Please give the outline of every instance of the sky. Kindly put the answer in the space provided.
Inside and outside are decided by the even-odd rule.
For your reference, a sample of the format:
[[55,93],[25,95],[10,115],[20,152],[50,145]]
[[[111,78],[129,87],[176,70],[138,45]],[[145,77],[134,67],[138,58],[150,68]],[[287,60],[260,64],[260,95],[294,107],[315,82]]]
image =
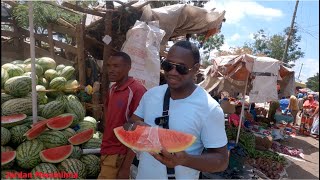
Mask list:
[[[253,34],[257,32],[260,29],[264,29],[268,35],[281,34],[286,27],[290,27],[296,1],[292,0],[285,0],[281,1],[271,0],[266,1],[258,0],[210,0],[205,6],[206,9],[218,8],[216,10],[225,10],[226,12],[225,16],[226,20],[222,27],[221,32],[225,38],[225,43],[221,49],[223,50],[227,50],[231,47],[237,47],[242,46],[246,42],[253,42]],[[298,26],[298,33],[302,38],[299,46],[304,53],[305,51],[305,56],[295,62],[295,66],[292,68],[295,72],[296,79],[298,78],[300,69],[301,71],[299,79],[303,82],[306,82],[308,78],[313,76],[319,72],[319,0],[300,0],[299,3],[295,21]]]

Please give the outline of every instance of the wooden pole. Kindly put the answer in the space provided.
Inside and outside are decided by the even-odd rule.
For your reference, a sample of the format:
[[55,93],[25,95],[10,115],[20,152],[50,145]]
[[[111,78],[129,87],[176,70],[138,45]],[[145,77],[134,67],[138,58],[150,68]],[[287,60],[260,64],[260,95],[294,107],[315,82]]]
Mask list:
[[[107,72],[107,61],[110,56],[111,56],[112,50],[112,40],[109,45],[105,44],[104,43],[103,59],[103,63],[101,83],[101,88],[102,102],[104,103],[106,100],[107,92],[109,89],[110,81],[109,83]],[[112,17],[113,13],[109,11],[107,11],[105,17],[104,16],[105,30],[105,35],[110,35],[108,36],[112,37]],[[99,124],[99,129],[103,131],[104,130],[105,118],[105,116]],[[106,108],[108,107],[103,107]]]
[[298,6],[299,2],[299,0],[296,0],[295,10],[294,11],[291,23],[291,26],[288,34],[287,41],[285,47],[285,51],[283,55],[282,62],[286,62],[285,61],[287,57],[287,54],[289,45],[292,32],[294,28],[294,23],[295,19]]
[[240,120],[237,133],[236,144],[238,144],[240,134],[240,130],[242,125],[242,121],[245,117],[244,116],[244,108],[245,100],[245,96],[247,92],[247,88],[250,74],[250,72],[248,72],[247,79],[246,78],[245,88],[242,99],[242,106],[241,111]]
[[86,15],[83,15],[82,18],[81,23],[77,25],[76,29],[77,37],[77,53],[78,59],[77,63],[78,63],[79,76],[79,80],[80,86],[84,87],[86,84],[86,72],[85,61],[84,37],[84,29],[85,25]]
[[52,24],[49,24],[47,29],[48,31],[48,41],[50,54],[52,59],[55,59],[54,44],[52,28]]
[[32,106],[33,124],[35,124],[36,123],[38,118],[37,111],[37,102],[36,81],[36,77],[35,58],[35,43],[34,32],[33,13],[33,5],[32,1],[29,1],[29,21],[30,39],[30,52],[31,62],[31,66],[32,74],[31,72],[32,80]]

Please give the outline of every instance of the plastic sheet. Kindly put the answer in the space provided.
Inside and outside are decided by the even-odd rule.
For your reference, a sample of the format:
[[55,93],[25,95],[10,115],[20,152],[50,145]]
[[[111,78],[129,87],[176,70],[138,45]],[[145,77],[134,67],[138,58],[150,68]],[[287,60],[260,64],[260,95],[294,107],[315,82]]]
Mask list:
[[141,135],[137,142],[138,145],[142,147],[147,151],[149,150],[153,150],[160,151],[162,148],[162,146],[159,139],[158,126],[154,126],[156,127],[147,128]]

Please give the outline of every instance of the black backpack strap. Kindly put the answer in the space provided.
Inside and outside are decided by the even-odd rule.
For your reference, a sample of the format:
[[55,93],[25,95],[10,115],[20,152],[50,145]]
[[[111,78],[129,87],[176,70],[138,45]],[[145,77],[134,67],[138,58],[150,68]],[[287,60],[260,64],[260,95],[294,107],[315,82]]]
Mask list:
[[166,123],[163,123],[163,128],[168,129],[169,129],[169,116],[168,116],[170,100],[171,94],[169,88],[166,89],[168,90],[166,90],[163,102],[163,111],[162,116],[165,117],[166,121]]
[[[169,129],[169,118],[168,114],[170,102],[170,99],[171,95],[169,87],[168,87],[165,93],[165,94],[163,102],[163,111],[162,116],[165,117],[166,117],[167,122],[163,124],[163,128],[168,129]],[[169,179],[173,179],[175,178],[171,178],[174,177],[175,173],[175,169],[173,168],[168,168],[167,166],[167,173],[169,177]]]

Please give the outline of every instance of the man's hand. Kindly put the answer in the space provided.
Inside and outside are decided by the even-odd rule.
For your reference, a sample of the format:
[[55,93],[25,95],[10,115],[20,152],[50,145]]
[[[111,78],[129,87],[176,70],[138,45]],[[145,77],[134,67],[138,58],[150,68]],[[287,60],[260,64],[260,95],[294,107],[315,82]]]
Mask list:
[[152,156],[163,164],[170,168],[174,168],[174,167],[179,165],[183,165],[186,160],[188,156],[188,154],[184,151],[179,152],[175,153],[170,153],[164,149],[164,150],[160,151],[162,152],[158,154],[156,153],[150,153]]
[[136,121],[133,123],[128,122],[123,125],[123,128],[127,131],[131,131],[135,130],[138,125],[141,126],[151,126],[147,124],[142,121]]

